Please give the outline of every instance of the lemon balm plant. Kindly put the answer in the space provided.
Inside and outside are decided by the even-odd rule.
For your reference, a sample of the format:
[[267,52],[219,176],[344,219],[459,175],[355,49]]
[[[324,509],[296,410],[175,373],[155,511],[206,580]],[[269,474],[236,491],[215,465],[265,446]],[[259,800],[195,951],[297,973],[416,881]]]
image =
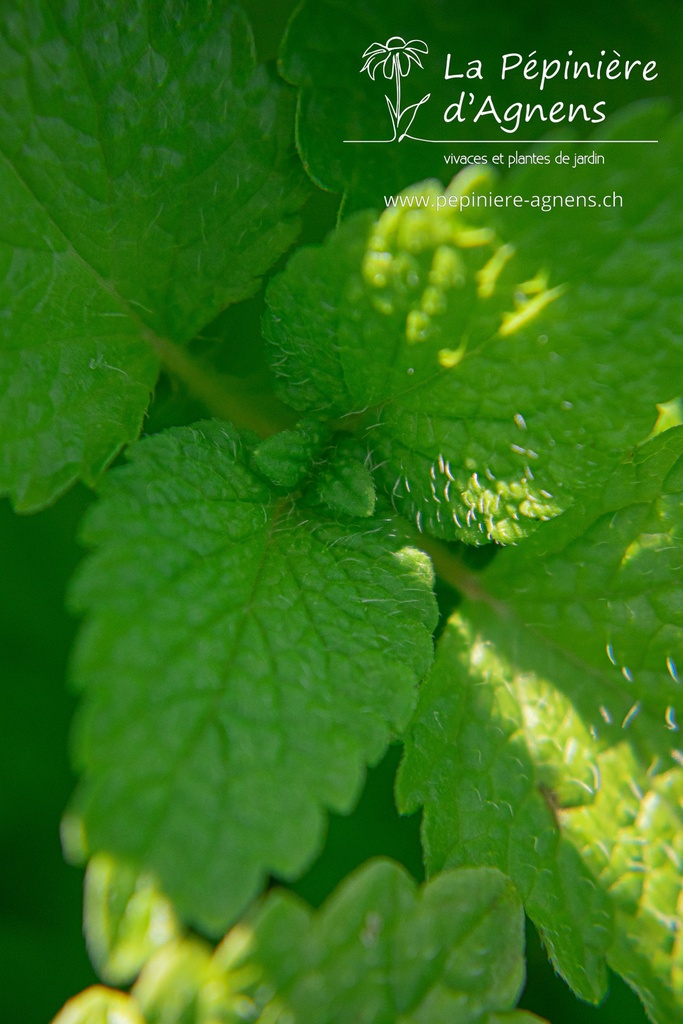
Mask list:
[[[403,204],[346,214],[321,246],[292,248],[304,202],[312,192],[294,143],[295,92],[256,60],[248,21],[233,4],[128,0],[116,6],[34,0],[10,5],[0,41],[3,234],[0,484],[20,512],[38,511],[80,479],[99,491],[81,529],[88,552],[72,586],[71,605],[84,619],[72,662],[73,682],[81,694],[72,750],[81,781],[62,825],[66,856],[87,864],[84,921],[89,951],[103,982],[67,1003],[59,1024],[221,1021],[524,1024],[539,1019],[516,1007],[524,979],[524,912],[534,922],[554,967],[581,999],[595,1004],[605,997],[608,965],[635,989],[655,1023],[672,1024],[683,1010],[679,949],[683,811],[683,746],[678,738],[683,632],[681,613],[683,435],[678,406],[682,345],[680,168],[683,128],[662,103],[635,108],[611,119],[606,139],[658,136],[660,144],[585,170],[592,194],[624,193],[624,206],[595,210],[462,207],[465,195],[545,193],[552,171],[531,165],[505,181],[469,171],[449,183],[404,181]],[[317,912],[269,881],[294,881],[320,853],[328,812],[349,813],[359,798],[366,771],[399,739],[405,749],[395,788],[400,812],[421,811],[426,884],[387,858],[362,865]],[[220,344],[204,345],[225,309],[255,294],[279,260],[266,288],[263,330],[267,372],[252,395],[225,371]],[[322,0],[300,7],[283,44],[283,72],[294,66],[316,92],[316,32],[330,33]],[[407,131],[419,104],[401,109],[400,80],[421,51],[416,41],[372,33],[389,42],[366,49],[364,69],[396,81],[395,136]],[[156,431],[144,418],[160,373],[193,397],[204,418]],[[437,629],[436,578],[457,593]],[[472,559],[477,547],[497,551],[494,559]],[[308,107],[299,99],[299,142]]]

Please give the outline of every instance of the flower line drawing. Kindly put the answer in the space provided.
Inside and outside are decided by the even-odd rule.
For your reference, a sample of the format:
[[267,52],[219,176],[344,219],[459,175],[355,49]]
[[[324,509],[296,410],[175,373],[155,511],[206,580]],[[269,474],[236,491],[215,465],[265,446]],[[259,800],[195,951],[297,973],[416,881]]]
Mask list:
[[431,93],[426,94],[419,102],[401,108],[401,79],[409,75],[413,62],[422,69],[423,65],[419,56],[428,54],[428,46],[424,41],[416,39],[406,42],[402,37],[392,36],[384,43],[374,42],[362,53],[365,60],[360,73],[367,71],[373,82],[380,67],[383,71],[384,79],[395,80],[396,86],[395,104],[385,95],[392,122],[393,136],[389,141],[402,141],[407,137],[418,110],[430,97]]

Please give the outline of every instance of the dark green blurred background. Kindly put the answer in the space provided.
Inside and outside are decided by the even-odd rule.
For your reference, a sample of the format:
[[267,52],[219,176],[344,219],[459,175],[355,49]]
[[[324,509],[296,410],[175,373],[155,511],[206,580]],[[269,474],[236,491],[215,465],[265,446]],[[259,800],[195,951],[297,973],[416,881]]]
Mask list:
[[[59,840],[59,821],[74,782],[68,766],[68,729],[75,702],[65,683],[68,655],[77,624],[65,611],[66,583],[81,555],[76,539],[78,524],[91,495],[77,488],[51,509],[33,518],[16,518],[5,503],[0,506],[0,632],[2,676],[2,742],[0,746],[4,782],[0,802],[0,914],[0,963],[5,982],[1,1004],[3,1024],[45,1024],[68,997],[96,980],[88,961],[81,933],[81,872],[63,863]],[[294,889],[317,905],[347,872],[370,856],[383,853],[401,860],[418,878],[422,874],[417,819],[399,819],[393,808],[392,787],[399,751],[394,747],[380,766],[370,773],[363,798],[351,818],[332,817],[324,854]],[[549,967],[533,929],[528,931],[529,978],[522,1005],[548,1018],[554,1024],[638,1024],[646,1019],[637,1000],[621,981],[613,977],[610,997],[599,1010],[578,1003]],[[256,298],[225,314],[196,346],[199,352],[230,338],[221,360],[224,370],[246,376],[262,369],[259,323],[263,299]],[[253,21],[260,58],[273,59],[294,0],[252,1],[244,4]],[[195,418],[204,411],[186,402],[168,382],[161,382],[148,423],[149,430]],[[320,240],[334,224],[338,198],[318,192],[309,204],[303,238],[308,241]],[[648,26],[663,41],[667,36],[667,13],[681,12],[678,0],[657,0],[633,22],[635,35]],[[608,5],[614,18],[620,18],[620,3]],[[555,34],[560,13],[550,14]],[[628,14],[636,8],[627,0]]]

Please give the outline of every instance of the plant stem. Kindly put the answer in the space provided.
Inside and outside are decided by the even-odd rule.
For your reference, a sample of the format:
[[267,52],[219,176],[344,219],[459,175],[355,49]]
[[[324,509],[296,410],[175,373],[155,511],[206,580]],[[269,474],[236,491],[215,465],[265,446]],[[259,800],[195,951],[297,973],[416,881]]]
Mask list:
[[492,597],[482,586],[478,575],[466,567],[460,556],[445,543],[421,534],[416,539],[416,545],[431,558],[436,574],[444,581],[456,589],[465,597],[473,601],[484,602],[492,608],[501,616],[505,618],[509,618],[509,611],[506,605]]
[[213,416],[230,421],[237,427],[253,431],[261,437],[266,437],[292,425],[296,415],[273,395],[267,394],[256,395],[248,382],[241,378],[209,371],[196,361],[178,345],[149,331],[147,336],[149,344],[168,373],[182,382],[190,395],[202,402]]

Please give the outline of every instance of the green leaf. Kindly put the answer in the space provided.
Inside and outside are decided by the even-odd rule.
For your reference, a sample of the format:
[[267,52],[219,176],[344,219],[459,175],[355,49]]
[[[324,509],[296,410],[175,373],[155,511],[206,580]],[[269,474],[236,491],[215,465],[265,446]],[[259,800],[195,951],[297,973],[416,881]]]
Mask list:
[[503,551],[477,580],[462,579],[470,597],[451,621],[439,647],[435,668],[424,687],[397,787],[402,810],[425,806],[423,832],[429,871],[460,864],[495,865],[511,876],[557,967],[579,995],[594,1002],[604,994],[606,962],[638,992],[654,1022],[667,1024],[683,1011],[683,975],[676,937],[680,928],[681,868],[683,853],[683,750],[677,740],[680,688],[677,665],[683,664],[680,571],[683,561],[683,427],[673,427],[635,451],[601,490],[543,528],[521,547]]
[[266,477],[274,486],[292,492],[310,471],[313,460],[318,453],[325,437],[325,431],[321,422],[315,418],[303,419],[293,430],[283,430],[268,437],[255,449],[253,457],[254,468]]
[[218,957],[206,943],[191,937],[162,948],[149,960],[132,990],[132,997],[139,1008],[146,1024],[212,1024],[217,1021],[235,1024],[244,1019],[244,1014],[238,1011],[245,1006],[244,996],[235,991],[234,979],[229,972],[224,970]]
[[236,937],[231,935],[214,951],[204,942],[192,936],[165,942],[146,961],[130,995],[98,986],[86,990],[68,1002],[54,1020],[53,1024],[220,1024],[238,1024],[245,1020],[254,1020],[254,1003],[241,989],[258,977],[255,968],[242,965],[242,970],[232,970],[228,955]]
[[293,895],[277,889],[228,933],[214,952],[194,937],[168,942],[148,959],[128,998],[104,989],[88,990],[67,1005],[53,1024],[105,1024],[110,1018],[87,1016],[91,1006],[127,1009],[131,1021],[149,1024],[237,1024],[245,1019],[261,1024],[279,1021],[296,1024],[436,1024],[457,1020],[458,1024],[542,1024],[537,1016],[514,1009],[524,978],[524,917],[520,901],[510,881],[494,869],[469,869],[447,872],[419,888],[402,867],[386,859],[367,863],[345,881],[317,913]]
[[316,915],[289,893],[272,894],[254,924],[256,960],[277,992],[273,1003],[292,1024],[355,1024],[358,1020],[370,1024],[437,1024],[456,1020],[461,1024],[530,1024],[539,1018],[513,1011],[524,977],[523,950],[523,915],[513,885],[497,871],[485,869],[445,872],[419,890],[407,873],[392,862],[381,860],[365,865],[345,882]]
[[175,345],[186,343],[226,306],[255,292],[261,276],[290,244],[298,227],[294,215],[304,199],[303,179],[292,149],[292,96],[262,67],[257,67],[249,24],[237,7],[208,1],[126,0],[114,6],[83,0],[73,3],[13,0],[5,6],[0,48],[0,206],[3,228],[0,243],[0,303],[4,310],[0,337],[0,428],[3,438],[0,485],[22,511],[42,507],[80,477],[91,484],[122,445],[136,437],[161,363],[177,365]]
[[[386,210],[378,219],[362,213],[343,223],[322,248],[299,250],[267,291],[269,310],[265,325],[282,397],[300,410],[340,417],[366,435],[382,482],[396,509],[432,535],[475,543],[516,541],[599,485],[627,451],[652,432],[657,404],[671,400],[679,371],[683,308],[678,279],[683,259],[683,207],[680,200],[683,133],[680,122],[663,128],[658,107],[612,122],[614,137],[649,126],[661,136],[659,147],[633,147],[617,171],[597,167],[587,190],[603,196],[617,189],[624,195],[624,208],[559,211],[558,216],[527,207],[496,212],[452,206],[494,194],[494,180],[477,170],[462,173],[445,192],[432,181],[405,192],[406,205]],[[541,186],[543,167],[522,187],[525,196]],[[518,191],[513,181],[498,198]],[[574,213],[581,230],[569,226]]]
[[[632,77],[606,80],[584,75],[575,83],[561,75],[547,81],[540,92],[538,77],[525,78],[522,66],[501,79],[502,54],[518,52],[525,62],[536,52],[539,64],[529,68],[532,75],[544,58],[567,53],[566,23],[559,17],[540,18],[537,0],[517,0],[513,6],[485,0],[478,5],[445,4],[436,0],[373,0],[372,4],[359,4],[353,0],[305,0],[296,9],[281,48],[281,69],[286,79],[298,87],[297,141],[304,164],[314,181],[329,190],[345,193],[345,210],[373,206],[412,183],[431,176],[446,181],[459,166],[445,162],[446,157],[490,159],[499,151],[507,159],[525,147],[524,139],[541,139],[554,129],[564,137],[588,138],[581,112],[571,124],[567,120],[569,101],[581,100],[592,115],[593,103],[602,101],[608,114],[628,103],[653,96],[681,97],[680,75],[676,74],[682,15],[666,0],[652,0],[645,11],[639,0],[622,0],[616,20],[609,9],[590,4],[575,6],[572,17],[578,41],[574,56],[592,61],[592,72],[606,40],[619,54],[649,52],[658,56],[658,78],[652,86]],[[421,67],[413,64],[401,84],[402,121],[397,136],[408,128],[409,112],[419,102],[409,134],[416,139],[453,140],[453,146],[391,140],[395,133],[396,78],[385,77],[383,66],[365,68],[365,52],[373,43],[381,46],[398,33],[405,41],[422,40],[429,52],[420,52]],[[500,119],[515,104],[544,107],[543,119],[538,114],[511,133],[514,122],[505,122],[502,128],[492,115],[473,119],[488,95],[492,98]],[[562,193],[566,193],[570,173],[577,192],[582,192],[582,168],[563,168]],[[462,121],[444,119],[448,109],[466,91]],[[482,78],[465,77],[470,60],[482,61]],[[480,144],[472,148],[457,140],[502,140],[500,148]],[[549,121],[549,112],[557,102],[565,122]]]
[[90,860],[86,873],[84,893],[84,931],[90,957],[99,974],[105,981],[122,984],[132,981],[155,949],[174,939],[178,933],[178,925],[171,904],[159,891],[150,875],[141,875],[135,869],[104,854],[97,854]]
[[[119,1024],[185,1024],[238,1024],[246,1020],[255,1020],[264,1004],[262,970],[249,959],[253,945],[252,931],[242,924],[235,926],[215,949],[197,937],[187,933],[179,926],[173,929],[155,927],[157,919],[144,938],[130,915],[138,916],[133,906],[138,896],[154,893],[154,901],[167,903],[166,897],[157,890],[150,876],[136,876],[133,871],[101,853],[90,861],[88,872],[95,864],[98,883],[104,881],[104,900],[99,890],[91,900],[90,915],[114,910],[117,921],[128,933],[121,942],[120,937],[112,936],[111,950],[122,965],[120,954],[126,955],[126,963],[131,968],[127,980],[135,982],[129,995],[99,986],[88,989],[69,1001],[55,1019],[54,1024]],[[118,913],[125,897],[124,890],[136,890],[123,918]],[[137,957],[134,969],[130,954],[134,949]]]
[[129,995],[99,986],[93,986],[68,1001],[54,1020],[52,1024],[146,1024],[134,1001]]
[[341,439],[318,476],[314,489],[314,497],[336,513],[345,516],[366,518],[374,513],[376,501],[376,491],[373,476],[368,464],[369,455],[358,442],[352,439]]
[[89,848],[113,851],[153,869],[183,914],[213,931],[226,925],[258,890],[268,872],[291,878],[311,860],[322,843],[325,808],[348,812],[359,793],[365,765],[379,759],[393,734],[403,729],[413,708],[415,685],[430,665],[436,613],[427,558],[404,543],[391,519],[375,518],[350,528],[274,493],[248,469],[251,456],[232,427],[216,422],[164,432],[131,448],[131,464],[110,474],[101,500],[87,519],[84,541],[96,549],[75,584],[74,603],[89,613],[76,655],[75,678],[87,693],[77,735],[77,760],[86,777],[78,805],[84,815]]

